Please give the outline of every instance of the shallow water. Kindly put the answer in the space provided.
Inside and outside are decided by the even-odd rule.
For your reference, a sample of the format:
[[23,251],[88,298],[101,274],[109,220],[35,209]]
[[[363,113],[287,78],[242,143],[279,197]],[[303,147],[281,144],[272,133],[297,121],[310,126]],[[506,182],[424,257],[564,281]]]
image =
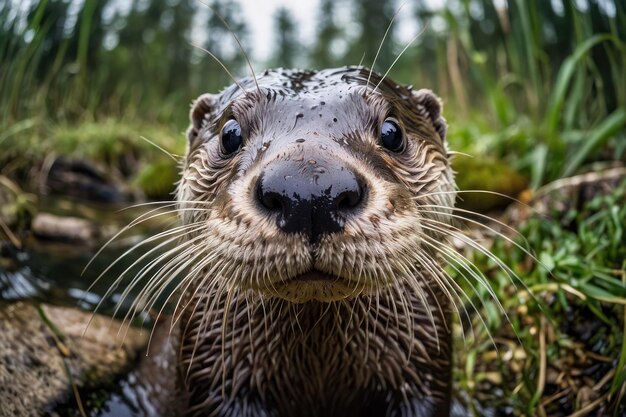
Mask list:
[[[20,300],[35,300],[47,303],[86,310],[112,316],[117,310],[116,317],[121,318],[129,311],[133,300],[139,289],[133,290],[129,296],[124,298],[122,293],[139,269],[157,255],[160,250],[139,265],[128,271],[126,280],[114,290],[107,294],[116,278],[144,253],[155,247],[156,243],[145,243],[148,238],[176,223],[176,217],[170,212],[132,228],[114,240],[94,258],[89,267],[84,269],[111,235],[141,215],[151,210],[154,206],[118,211],[124,207],[94,206],[67,200],[59,200],[47,198],[38,210],[54,214],[86,218],[98,224],[104,232],[105,237],[92,244],[69,244],[56,241],[28,239],[24,241],[22,250],[0,243],[0,303],[12,302]],[[142,396],[143,389],[132,371],[114,386],[95,392],[81,392],[81,398],[89,416],[130,417],[149,415],[150,404]],[[73,399],[59,410],[62,415],[81,415]],[[119,261],[120,256],[136,244],[142,245]],[[140,315],[140,320],[146,326],[151,326],[150,317]],[[98,280],[99,274],[112,265],[111,269]]]

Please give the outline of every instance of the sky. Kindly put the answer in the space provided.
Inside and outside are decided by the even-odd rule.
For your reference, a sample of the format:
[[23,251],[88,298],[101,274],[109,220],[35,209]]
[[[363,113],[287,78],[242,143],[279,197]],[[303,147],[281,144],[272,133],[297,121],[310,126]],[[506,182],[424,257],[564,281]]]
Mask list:
[[273,15],[279,7],[283,6],[290,10],[297,23],[298,38],[302,41],[309,39],[314,39],[317,19],[317,11],[319,0],[240,0],[241,8],[245,14],[245,18],[250,34],[249,39],[253,41],[253,57],[258,61],[267,60],[271,54],[273,49],[273,34],[272,30],[273,20]]

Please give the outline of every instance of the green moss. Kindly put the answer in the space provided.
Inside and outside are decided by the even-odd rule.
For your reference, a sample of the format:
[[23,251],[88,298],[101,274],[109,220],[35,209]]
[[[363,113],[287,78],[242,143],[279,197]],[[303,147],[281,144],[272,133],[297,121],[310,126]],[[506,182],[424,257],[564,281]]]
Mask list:
[[[121,179],[130,179],[138,175],[138,170],[147,171],[140,173],[138,183],[147,195],[164,196],[172,189],[171,183],[166,188],[165,181],[175,181],[177,177],[176,170],[163,161],[165,152],[180,155],[184,154],[186,141],[183,134],[170,126],[157,126],[150,124],[107,119],[99,122],[87,121],[75,125],[34,122],[23,128],[2,137],[0,144],[0,166],[5,167],[2,172],[23,184],[27,179],[38,184],[38,179],[31,176],[35,172],[45,173],[45,169],[54,158],[61,156],[71,159],[86,160],[104,169],[110,174]],[[167,167],[163,172],[158,172],[151,168],[154,163],[160,168]],[[146,176],[152,177],[156,185],[151,185]]]
[[[460,191],[469,191],[459,193],[457,206],[477,212],[484,212],[510,204],[527,186],[527,180],[505,163],[496,159],[483,156],[473,158],[464,156],[456,156],[451,165],[456,172],[456,181]],[[468,192],[474,190],[479,190],[487,192]]]
[[176,162],[170,159],[160,159],[146,164],[138,173],[133,182],[137,186],[142,190],[145,196],[151,199],[164,200],[172,198],[172,194],[175,189],[175,184],[179,178],[179,172]]

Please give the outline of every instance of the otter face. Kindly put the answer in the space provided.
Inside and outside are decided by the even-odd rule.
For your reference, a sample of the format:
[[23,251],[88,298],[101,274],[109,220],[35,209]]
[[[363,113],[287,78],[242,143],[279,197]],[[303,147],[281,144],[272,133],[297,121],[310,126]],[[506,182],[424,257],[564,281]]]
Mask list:
[[178,202],[182,220],[198,250],[189,285],[217,290],[251,292],[266,297],[277,297],[295,303],[314,301],[331,302],[384,291],[399,284],[412,288],[425,300],[425,288],[434,284],[446,289],[445,277],[440,272],[435,249],[444,236],[437,232],[448,220],[455,196],[455,187],[445,144],[446,127],[439,101],[429,90],[413,90],[384,79],[378,86],[381,77],[363,68],[350,67],[316,72],[268,71],[258,78],[258,89],[253,79],[246,79],[217,95],[203,95],[194,103],[188,135],[189,142],[182,178],[178,188]]

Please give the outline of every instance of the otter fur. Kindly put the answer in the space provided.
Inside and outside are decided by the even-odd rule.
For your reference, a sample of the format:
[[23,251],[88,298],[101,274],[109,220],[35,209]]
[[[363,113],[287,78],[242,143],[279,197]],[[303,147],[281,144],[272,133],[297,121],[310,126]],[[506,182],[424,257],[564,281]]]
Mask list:
[[449,416],[451,399],[451,340],[450,317],[457,287],[442,267],[442,254],[455,198],[455,185],[446,144],[446,125],[439,100],[431,91],[403,86],[359,66],[316,71],[272,70],[237,82],[219,94],[202,94],[192,106],[187,151],[177,192],[178,208],[185,237],[172,264],[186,273],[177,285],[181,297],[174,317],[180,328],[178,363],[183,415],[224,417]]

